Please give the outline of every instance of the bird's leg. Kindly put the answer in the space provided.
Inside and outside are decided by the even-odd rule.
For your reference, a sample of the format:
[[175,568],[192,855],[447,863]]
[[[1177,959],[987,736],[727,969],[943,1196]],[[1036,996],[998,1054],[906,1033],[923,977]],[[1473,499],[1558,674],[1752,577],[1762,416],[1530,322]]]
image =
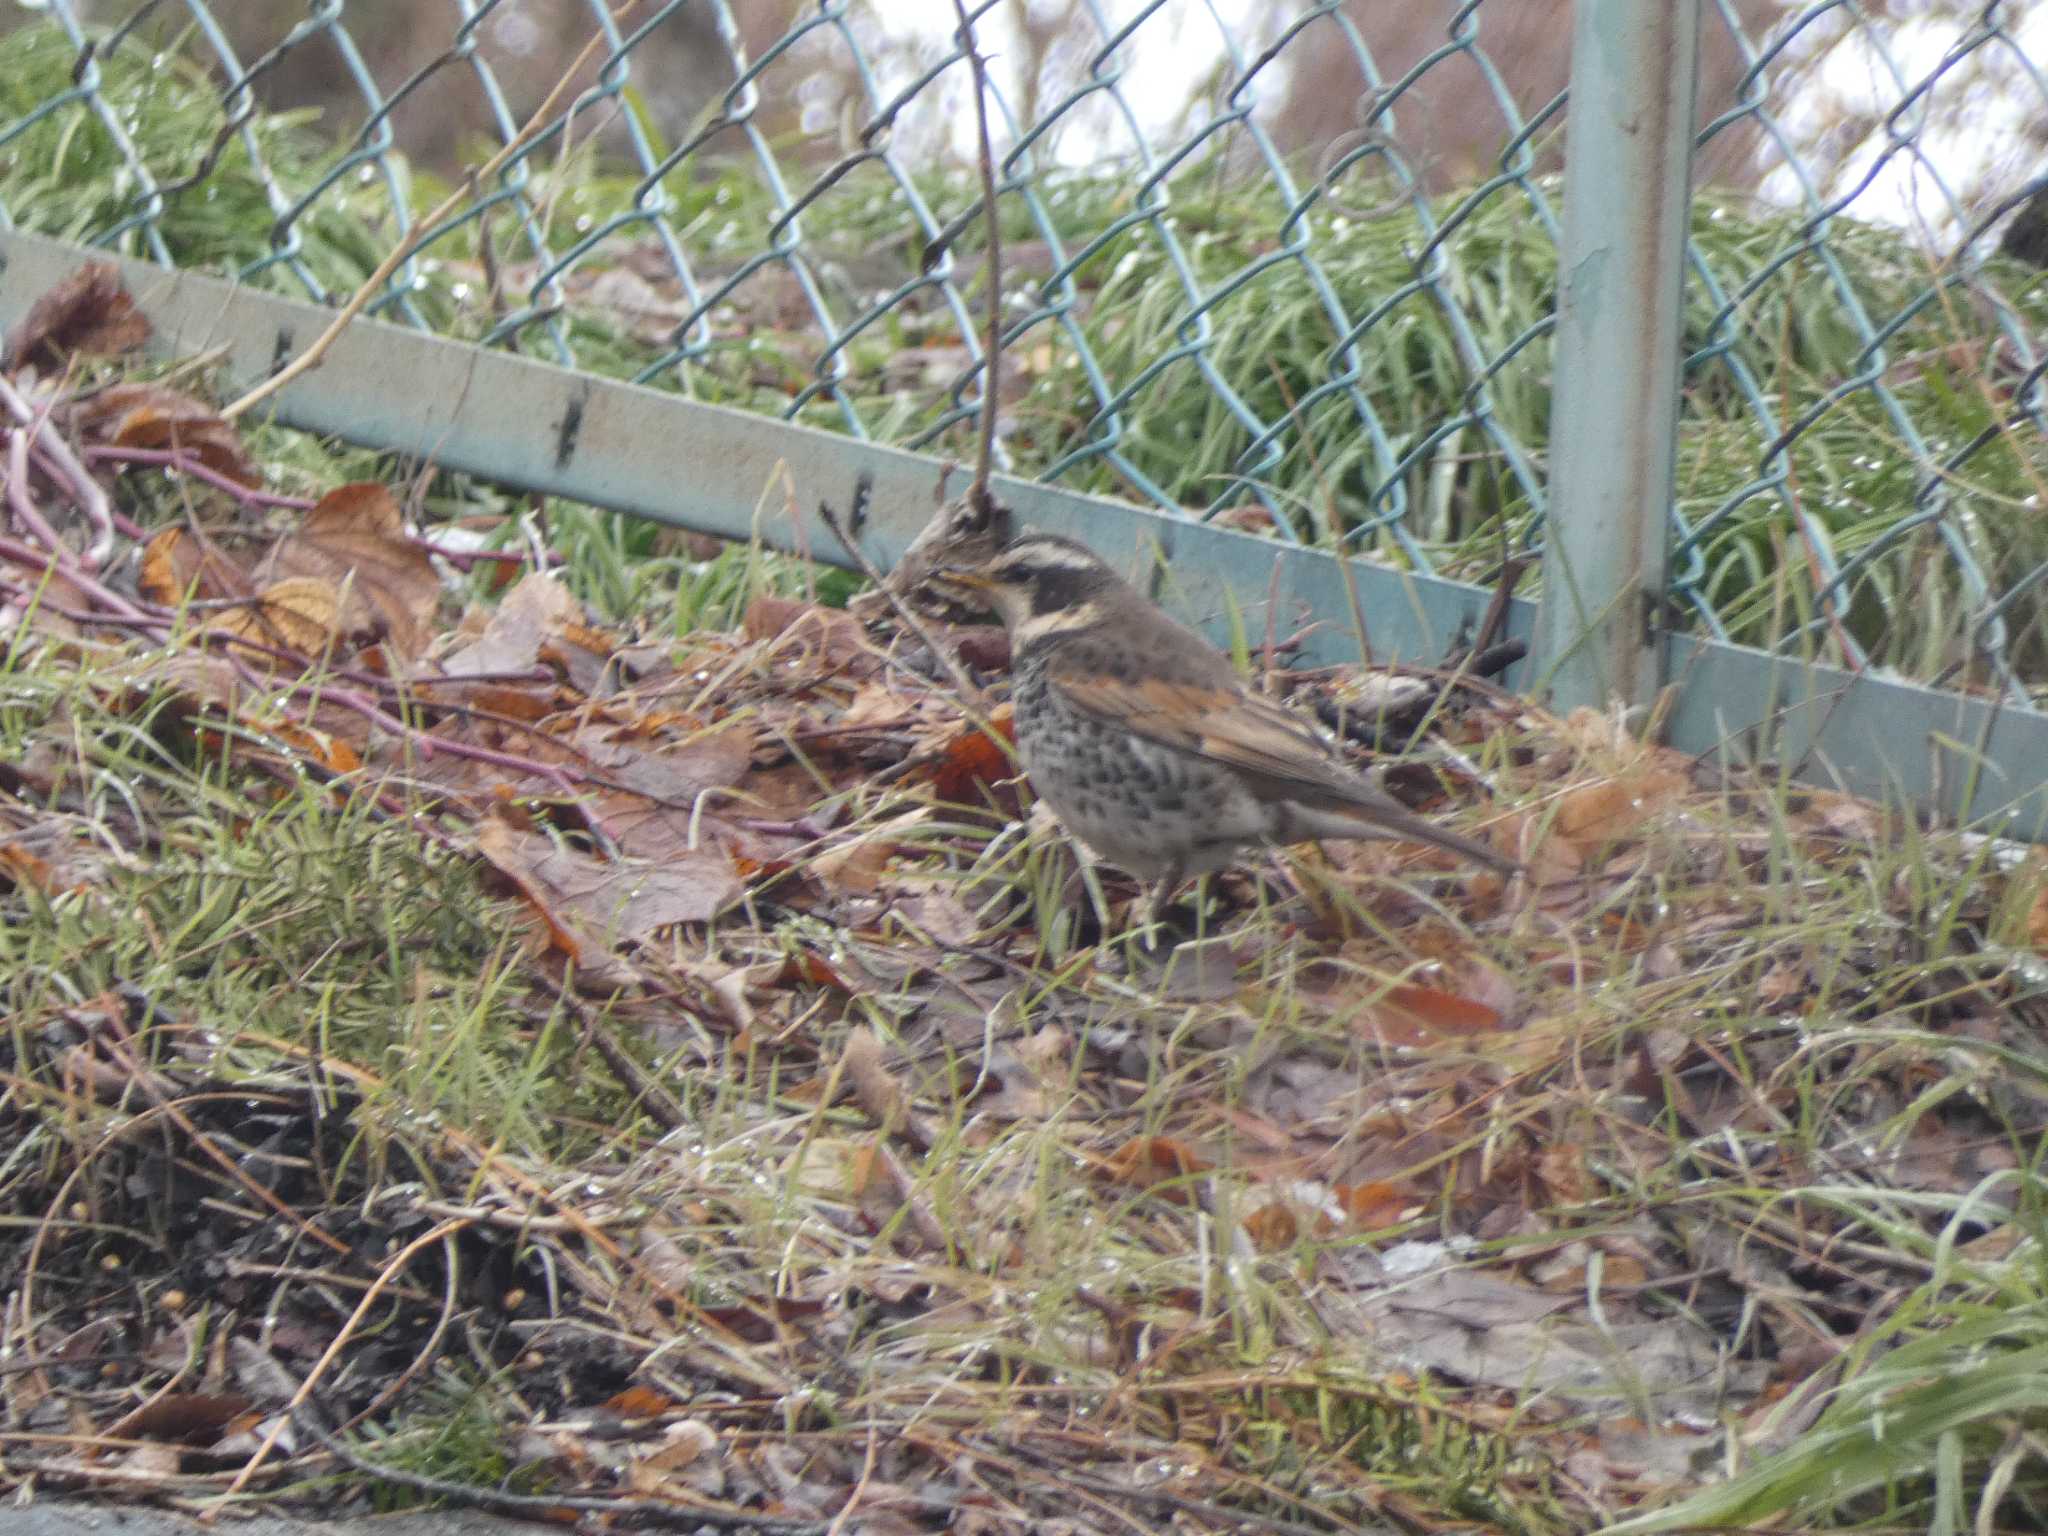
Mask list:
[[1096,871],[1094,858],[1076,841],[1071,844],[1075,849],[1078,872],[1098,920],[1099,936],[1107,936],[1111,930],[1110,911]]
[[1177,862],[1148,890],[1143,906],[1144,920],[1141,930],[1145,937],[1146,947],[1155,947],[1155,930],[1162,926],[1161,917],[1174,893],[1184,880],[1183,867]]

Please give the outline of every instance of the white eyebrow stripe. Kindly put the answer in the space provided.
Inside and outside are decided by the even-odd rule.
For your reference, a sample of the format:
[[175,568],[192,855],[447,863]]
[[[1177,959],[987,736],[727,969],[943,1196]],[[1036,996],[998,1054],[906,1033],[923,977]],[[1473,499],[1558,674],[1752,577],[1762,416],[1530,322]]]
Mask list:
[[1102,621],[1103,615],[1096,604],[1084,603],[1077,606],[1029,615],[1018,624],[1014,635],[1013,650],[1021,651],[1052,635],[1094,627]]
[[1014,548],[998,563],[999,571],[1036,570],[1091,571],[1103,568],[1097,557],[1083,551],[1052,544],[1034,544]]

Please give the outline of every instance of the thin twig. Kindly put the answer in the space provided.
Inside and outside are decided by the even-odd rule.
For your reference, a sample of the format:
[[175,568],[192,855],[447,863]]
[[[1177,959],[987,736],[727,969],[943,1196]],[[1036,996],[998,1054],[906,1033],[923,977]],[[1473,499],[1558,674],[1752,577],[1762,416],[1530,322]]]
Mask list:
[[7,500],[20,531],[44,545],[60,567],[76,566],[78,558],[46,518],[29,493],[29,433],[25,428],[11,432],[8,448]]
[[396,269],[415,252],[422,242],[482,188],[483,184],[518,156],[545,131],[560,99],[606,39],[604,32],[595,32],[536,110],[510,141],[467,177],[461,185],[408,231],[338,312],[322,334],[287,365],[225,407],[219,415],[231,422],[316,367],[340,336],[373,300]]
[[[828,503],[820,501],[819,516],[875,588],[883,592],[900,621],[927,646],[957,691],[964,711],[977,726],[987,731],[986,707],[983,695],[949,647],[943,644],[903,598],[894,591],[869,557],[849,535],[838,514]],[[864,478],[856,488],[856,516],[870,488]]]
[[997,189],[986,103],[988,84],[985,63],[977,48],[972,24],[964,0],[954,0],[961,41],[972,74],[978,135],[979,167],[988,229],[987,278],[988,284],[983,395],[976,475],[968,494],[978,512],[991,517],[995,511],[991,487],[995,435],[1000,394],[1003,275]]
[[230,1484],[222,1500],[236,1496],[269,1457],[289,1425],[304,1421],[303,1409],[314,1390],[362,1327],[380,1293],[391,1288],[395,1279],[422,1249],[452,1239],[471,1224],[467,1220],[450,1218],[407,1244],[385,1262],[357,1305],[311,1368],[288,1404]]

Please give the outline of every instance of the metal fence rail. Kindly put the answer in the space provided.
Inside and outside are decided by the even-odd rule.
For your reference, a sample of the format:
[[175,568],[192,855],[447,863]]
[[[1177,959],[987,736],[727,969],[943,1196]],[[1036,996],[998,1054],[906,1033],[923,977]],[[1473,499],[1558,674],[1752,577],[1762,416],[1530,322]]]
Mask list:
[[[395,10],[371,0],[168,0],[101,15],[87,0],[50,0],[43,20],[0,36],[0,222],[331,304],[404,240],[416,243],[374,305],[394,322],[883,444],[954,453],[978,419],[982,267],[977,185],[963,158],[967,68],[948,26],[906,27],[866,0],[738,7],[721,0],[424,0]],[[1552,458],[1597,462],[1620,427],[1614,412],[1551,410],[1561,227],[1564,5],[1488,0],[1428,9],[1428,34],[1376,35],[1378,9],[1197,0],[1074,0],[1051,43],[1029,31],[1048,8],[983,0],[975,24],[996,57],[997,149],[1006,237],[1004,459],[1016,474],[1289,541],[1348,546],[1410,570],[1479,580],[1544,543]],[[2024,6],[1703,0],[1695,199],[1679,334],[1682,368],[1663,624],[1848,672],[1949,684],[2022,711],[2048,693],[2048,393],[2042,377],[2048,301],[2026,220],[2048,223],[2040,125],[2048,120],[2048,23]],[[416,228],[435,191],[497,150],[501,161],[438,226]],[[1352,80],[1350,121],[1303,129],[1304,102]],[[311,127],[272,110],[312,83],[325,115]],[[334,398],[319,423],[360,438],[377,429]],[[1869,762],[1852,778],[1924,786],[1924,772]],[[1692,701],[1725,735],[1729,698]],[[1420,603],[1390,578],[1391,606]]]

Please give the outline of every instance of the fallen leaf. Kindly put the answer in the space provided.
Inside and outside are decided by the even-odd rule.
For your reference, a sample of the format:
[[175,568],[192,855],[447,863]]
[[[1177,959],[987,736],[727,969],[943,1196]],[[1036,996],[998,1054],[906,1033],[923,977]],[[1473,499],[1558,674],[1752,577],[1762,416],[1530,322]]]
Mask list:
[[1401,1214],[1413,1201],[1413,1197],[1389,1181],[1375,1180],[1353,1185],[1341,1184],[1335,1186],[1332,1193],[1348,1224],[1355,1229],[1368,1229],[1393,1225],[1401,1218]]
[[658,1418],[680,1410],[683,1405],[677,1400],[652,1388],[640,1385],[630,1385],[603,1403],[602,1408],[625,1419],[647,1419]]
[[1558,800],[1553,825],[1557,834],[1584,845],[1608,842],[1632,835],[1650,820],[1677,804],[1689,784],[1685,774],[1672,768],[1624,772],[1566,791]]
[[655,1448],[636,1460],[628,1474],[633,1486],[652,1492],[662,1491],[660,1485],[646,1489],[639,1479],[646,1473],[672,1473],[690,1466],[716,1449],[718,1438],[716,1432],[702,1420],[690,1419],[663,1427],[661,1440]]
[[557,944],[575,959],[582,958],[580,939],[592,939],[605,948],[643,941],[665,927],[706,922],[743,892],[742,881],[724,854],[707,850],[655,864],[637,859],[607,860],[564,845],[543,833],[519,830],[494,817],[478,827],[475,849],[521,891],[545,919]]
[[582,606],[561,582],[544,572],[526,575],[490,614],[478,638],[448,655],[441,665],[444,672],[451,676],[524,672],[537,666],[542,647],[551,637],[583,623]]
[[291,720],[253,720],[245,716],[242,723],[254,733],[269,736],[287,747],[299,758],[336,775],[358,772],[363,766],[361,756],[350,742],[330,732],[306,726]]
[[279,660],[272,652],[280,649],[302,658],[318,659],[331,648],[337,629],[342,600],[330,585],[316,578],[296,577],[274,583],[255,597],[211,617],[204,626],[205,632],[251,643],[234,647],[260,665],[273,665]]
[[742,629],[749,639],[759,642],[773,641],[794,650],[814,652],[832,670],[855,676],[879,671],[879,662],[859,622],[845,611],[764,593],[751,600],[742,618]]
[[1585,1147],[1572,1141],[1545,1147],[1535,1158],[1535,1170],[1551,1201],[1556,1204],[1579,1205],[1586,1203],[1593,1195],[1595,1184],[1586,1164]]
[[1244,1232],[1260,1252],[1274,1252],[1291,1246],[1299,1237],[1299,1221],[1285,1204],[1273,1203],[1262,1207],[1248,1214],[1243,1221]]
[[386,488],[376,483],[352,483],[325,494],[296,531],[274,548],[258,570],[259,580],[313,578],[345,596],[338,620],[343,634],[380,637],[409,662],[424,652],[441,587],[428,554],[406,534],[398,504]]
[[68,414],[79,435],[90,441],[121,447],[175,450],[189,454],[217,474],[254,488],[262,484],[262,474],[248,454],[235,428],[204,402],[163,385],[150,383],[119,383],[84,397]]
[[2038,883],[2028,910],[2027,927],[2028,940],[2037,953],[2048,953],[2048,861],[2037,851],[2026,866]]
[[169,527],[156,534],[143,549],[138,576],[138,589],[143,597],[164,607],[175,608],[188,601],[216,602],[252,597],[258,588],[250,575],[217,549],[181,527]]
[[11,841],[0,844],[0,875],[16,886],[34,889],[49,897],[57,894],[60,889],[50,863]]
[[253,1400],[242,1395],[177,1392],[156,1397],[117,1419],[105,1432],[109,1439],[141,1439],[202,1445],[209,1443],[217,1432],[251,1410]]
[[1017,777],[1021,771],[1014,761],[1015,728],[1012,707],[1007,701],[993,710],[988,721],[1000,742],[976,727],[966,726],[944,743],[928,776],[937,800],[957,804],[982,804],[990,787]]
[[1187,1203],[1192,1197],[1184,1181],[1208,1171],[1213,1166],[1184,1142],[1167,1136],[1138,1136],[1127,1141],[1100,1163],[1102,1170],[1114,1180],[1141,1189],[1151,1189],[1171,1181],[1179,1181],[1174,1187],[1162,1191],[1163,1195],[1179,1203]]
[[1361,1011],[1353,1026],[1360,1032],[1391,1046],[1420,1046],[1448,1038],[1464,1038],[1496,1032],[1503,1027],[1503,1013],[1485,1004],[1461,994],[1419,984],[1401,983],[1390,986],[1384,994]]
[[117,266],[110,262],[96,261],[86,263],[37,299],[7,338],[3,356],[9,369],[32,367],[45,374],[60,373],[73,353],[113,356],[139,348],[148,340],[152,328],[121,283]]

